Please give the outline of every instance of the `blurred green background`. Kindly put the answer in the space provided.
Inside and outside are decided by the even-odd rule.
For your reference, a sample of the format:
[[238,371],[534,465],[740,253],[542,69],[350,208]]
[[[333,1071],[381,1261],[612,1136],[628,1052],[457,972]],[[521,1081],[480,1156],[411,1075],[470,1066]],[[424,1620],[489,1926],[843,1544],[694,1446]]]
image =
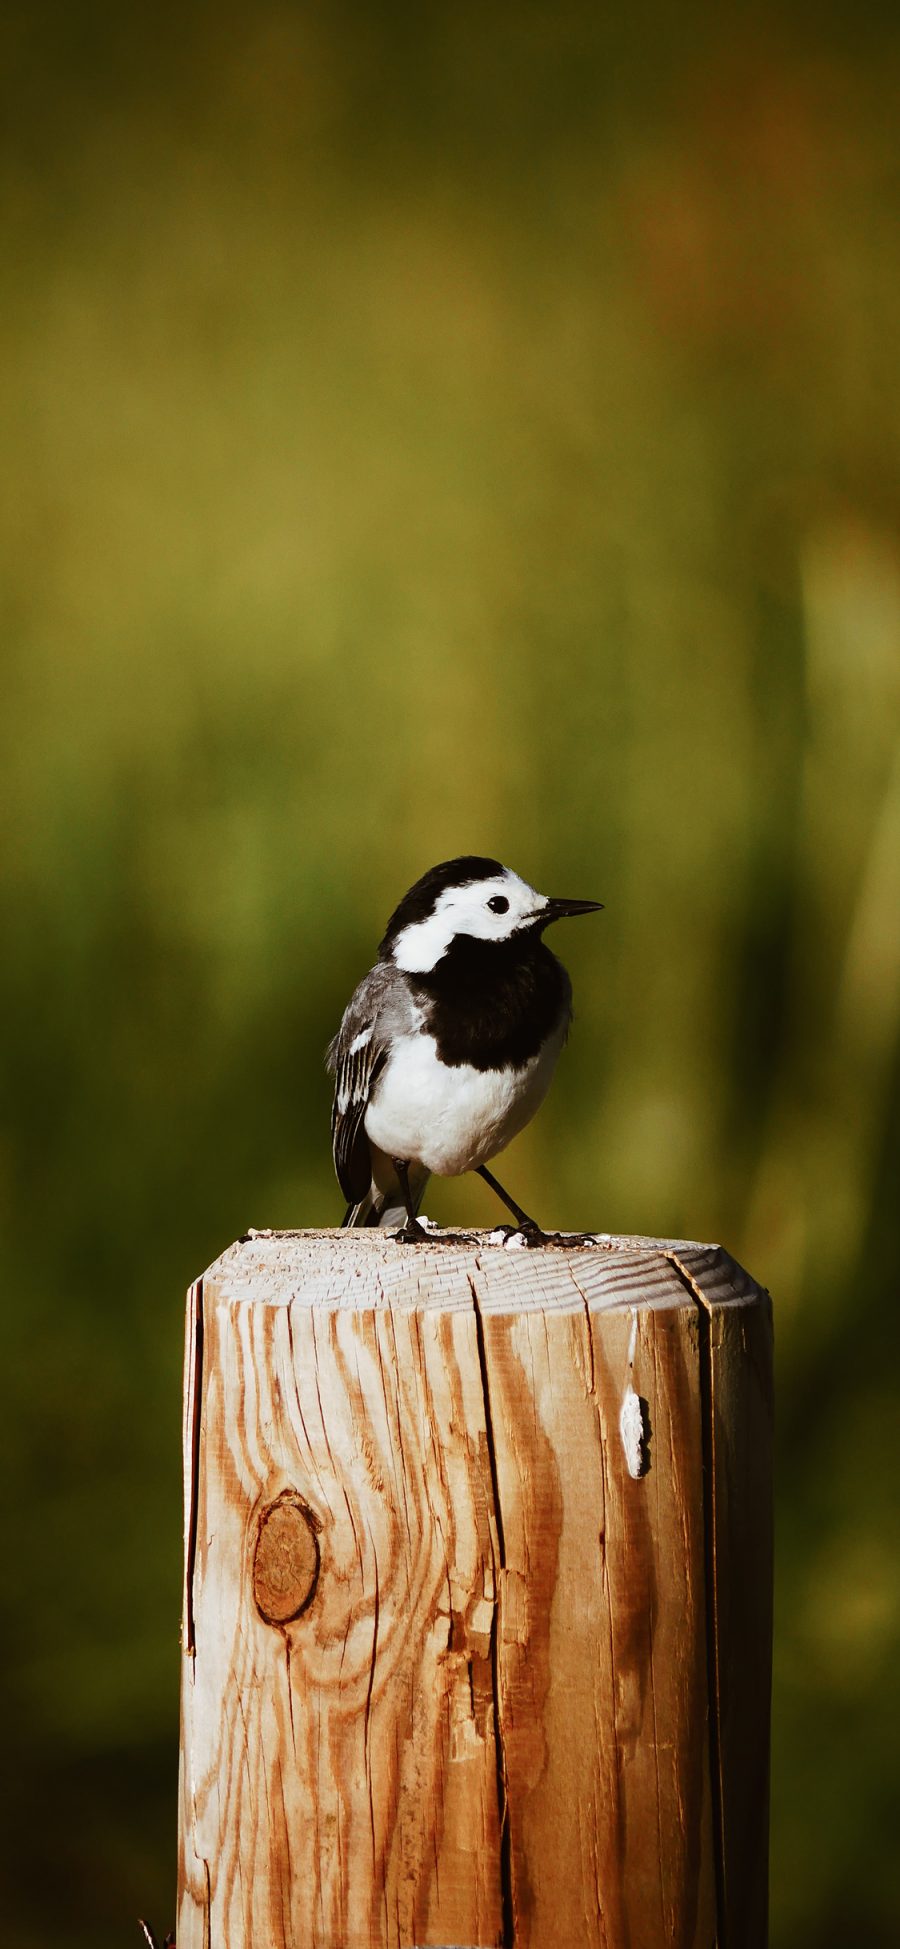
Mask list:
[[[503,1173],[546,1223],[722,1239],[775,1294],[779,1380],[778,1606],[774,1704],[773,1933],[774,1949],[877,1949],[900,1941],[898,1363],[900,868],[900,324],[897,10],[872,6],[499,5],[142,7],[15,0],[2,9],[2,645],[3,1087],[0,1186],[5,1243],[2,1660],[6,1878],[1,1929],[9,1949],[135,1949],[139,1910],[163,1931],[174,1915],[180,1536],[180,1370],[184,1286],[245,1227],[336,1223],[322,1050],[401,890],[437,858],[495,852],[548,891],[604,899],[603,919],[565,935],[579,1022],[552,1096]],[[447,1221],[494,1217],[488,1192],[468,1179],[432,1189],[426,1208]]]

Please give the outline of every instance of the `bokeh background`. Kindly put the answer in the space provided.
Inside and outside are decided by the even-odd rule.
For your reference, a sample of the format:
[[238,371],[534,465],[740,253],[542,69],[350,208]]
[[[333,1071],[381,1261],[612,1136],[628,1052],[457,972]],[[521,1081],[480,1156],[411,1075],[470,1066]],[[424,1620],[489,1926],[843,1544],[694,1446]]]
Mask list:
[[[900,1942],[898,1385],[900,882],[900,328],[897,10],[885,5],[506,4],[169,6],[11,0],[2,10],[2,685],[3,1381],[3,1941],[12,1949],[128,1949],[140,1910],[163,1932],[174,1915],[180,1535],[180,1373],[185,1284],[245,1227],[336,1223],[322,1049],[400,891],[431,862],[461,851],[496,852],[548,891],[604,899],[604,916],[565,935],[580,1019],[551,1099],[506,1166],[518,1196],[553,1224],[721,1238],[775,1294],[779,1389],[778,1599],[774,1710],[773,1941],[776,1949],[878,1949]],[[447,1221],[494,1216],[486,1191],[472,1180],[435,1188],[427,1209]]]

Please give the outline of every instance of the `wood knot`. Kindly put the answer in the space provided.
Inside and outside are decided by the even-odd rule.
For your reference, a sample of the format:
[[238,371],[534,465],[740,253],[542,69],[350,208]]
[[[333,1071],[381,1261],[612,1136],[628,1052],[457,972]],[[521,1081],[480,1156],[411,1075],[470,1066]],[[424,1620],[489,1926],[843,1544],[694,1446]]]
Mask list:
[[296,1491],[287,1490],[263,1510],[259,1520],[253,1563],[253,1588],[256,1605],[264,1621],[281,1626],[297,1617],[307,1608],[315,1592],[320,1567],[319,1522]]

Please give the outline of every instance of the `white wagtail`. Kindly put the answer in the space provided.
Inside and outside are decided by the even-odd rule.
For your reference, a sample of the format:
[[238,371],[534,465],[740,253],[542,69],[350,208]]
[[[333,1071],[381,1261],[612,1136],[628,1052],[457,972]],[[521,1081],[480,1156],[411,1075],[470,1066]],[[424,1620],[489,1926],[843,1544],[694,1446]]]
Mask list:
[[427,1237],[416,1216],[427,1178],[477,1171],[501,1197],[523,1231],[539,1239],[540,1231],[485,1167],[531,1119],[548,1089],[571,1019],[571,984],[566,971],[542,941],[543,930],[556,919],[599,910],[601,902],[547,898],[493,858],[461,857],[433,867],[407,892],[388,922],[376,964],[359,983],[327,1054],[335,1078],[332,1129],[335,1170],[348,1205],[343,1225],[376,1225],[406,1219],[398,1236],[410,1241]]

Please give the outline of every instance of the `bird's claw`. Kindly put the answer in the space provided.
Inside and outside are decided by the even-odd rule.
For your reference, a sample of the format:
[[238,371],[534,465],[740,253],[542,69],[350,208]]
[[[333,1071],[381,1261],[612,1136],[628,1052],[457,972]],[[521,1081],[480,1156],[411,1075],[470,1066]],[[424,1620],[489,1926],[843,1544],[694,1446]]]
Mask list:
[[428,1233],[417,1220],[410,1220],[395,1233],[396,1240],[401,1243],[428,1243]]
[[503,1235],[504,1242],[508,1242],[514,1238],[520,1238],[530,1248],[546,1244],[549,1236],[541,1230],[536,1221],[528,1219],[516,1224],[504,1224],[493,1229]]

